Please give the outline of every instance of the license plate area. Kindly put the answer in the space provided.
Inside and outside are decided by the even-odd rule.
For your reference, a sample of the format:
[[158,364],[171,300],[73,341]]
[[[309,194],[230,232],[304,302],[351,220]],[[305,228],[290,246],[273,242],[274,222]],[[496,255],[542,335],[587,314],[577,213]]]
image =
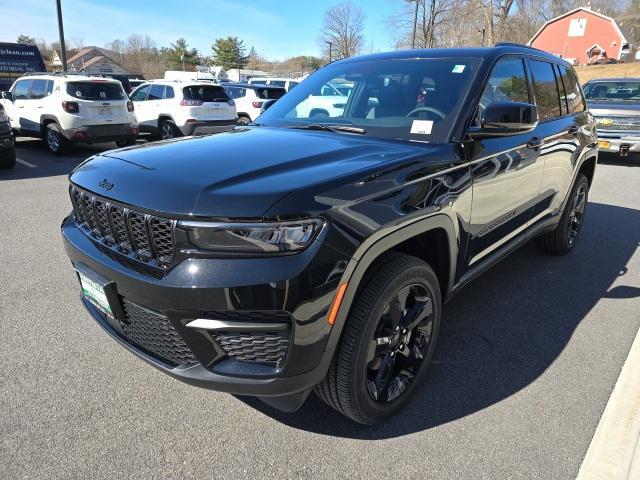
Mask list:
[[610,143],[609,141],[601,140],[599,141],[598,142],[598,147],[601,148],[607,149],[610,147]]
[[117,291],[115,282],[109,280],[100,275],[85,265],[81,263],[74,266],[76,271],[80,285],[83,298],[92,304],[96,309],[102,313],[111,326],[120,332],[121,328],[119,321],[124,319],[124,312]]
[[101,106],[103,107],[99,107],[99,114],[102,115],[111,115],[112,113],[111,107],[109,106]]

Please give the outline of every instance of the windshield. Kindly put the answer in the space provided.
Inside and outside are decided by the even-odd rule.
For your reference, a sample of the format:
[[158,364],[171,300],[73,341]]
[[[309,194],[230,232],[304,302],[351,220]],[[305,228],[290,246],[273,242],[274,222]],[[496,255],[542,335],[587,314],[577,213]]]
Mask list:
[[637,80],[633,81],[621,81],[591,82],[584,86],[585,97],[589,100],[596,101],[640,101],[640,81]]
[[456,117],[477,70],[480,60],[476,58],[436,58],[438,59],[368,60],[331,64],[319,70],[286,95],[260,116],[257,121],[260,125],[302,128],[306,125],[345,125],[361,129],[367,136],[436,142],[447,141]]
[[89,81],[84,82],[69,82],[67,85],[67,93],[75,98],[86,100],[123,100],[127,98],[122,86],[119,82]]

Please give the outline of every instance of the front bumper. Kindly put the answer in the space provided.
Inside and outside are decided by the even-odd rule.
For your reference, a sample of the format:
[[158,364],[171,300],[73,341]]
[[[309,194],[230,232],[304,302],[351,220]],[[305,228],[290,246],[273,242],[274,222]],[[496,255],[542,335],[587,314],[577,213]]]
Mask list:
[[224,120],[188,122],[180,128],[183,134],[187,136],[192,135],[217,133],[227,131],[233,129],[237,124],[237,118]]
[[640,132],[617,134],[613,134],[610,132],[598,132],[598,151],[605,153],[616,153],[622,155],[626,155],[629,153],[640,153]]
[[90,125],[69,129],[63,131],[64,136],[70,141],[74,143],[98,143],[109,142],[128,139],[137,135],[138,127],[134,124],[127,123],[123,124]]
[[[186,383],[229,393],[262,397],[295,398],[294,406],[268,401],[284,409],[294,409],[310,389],[324,378],[333,354],[326,346],[330,328],[326,321],[326,314],[333,296],[335,285],[327,283],[310,289],[309,270],[319,249],[328,248],[318,240],[305,251],[295,255],[275,258],[223,259],[202,258],[185,260],[161,275],[150,275],[142,268],[132,269],[132,260],[113,252],[106,252],[104,246],[94,241],[78,228],[72,215],[63,221],[62,232],[65,249],[75,268],[85,268],[114,283],[119,301],[132,302],[165,317],[197,360],[189,365],[171,364],[132,341],[114,319],[106,316],[83,296],[84,305],[99,325],[128,350],[160,370]],[[267,319],[272,311],[286,311],[290,316],[289,341],[284,361],[278,365],[239,360],[232,356],[209,331],[186,327],[192,320],[230,313],[236,314],[249,311],[260,311]]]

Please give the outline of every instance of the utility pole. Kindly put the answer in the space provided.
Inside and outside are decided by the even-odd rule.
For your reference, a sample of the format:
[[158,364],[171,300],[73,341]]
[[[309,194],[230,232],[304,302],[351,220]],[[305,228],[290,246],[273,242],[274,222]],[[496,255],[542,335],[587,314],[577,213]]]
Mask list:
[[329,45],[329,63],[333,62],[332,61],[332,42],[328,41],[325,42]]
[[415,0],[415,4],[414,19],[413,25],[412,42],[412,49],[415,49],[416,35],[417,25],[417,21],[419,5],[419,0]]
[[58,25],[60,41],[61,59],[63,70],[63,72],[67,72],[68,69],[67,64],[66,47],[65,43],[63,25],[61,5],[61,0],[56,0],[57,11]]

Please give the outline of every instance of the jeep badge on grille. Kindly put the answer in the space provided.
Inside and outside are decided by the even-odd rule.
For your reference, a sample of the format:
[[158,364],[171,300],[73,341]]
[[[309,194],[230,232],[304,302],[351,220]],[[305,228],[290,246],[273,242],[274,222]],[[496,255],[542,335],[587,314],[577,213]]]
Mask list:
[[106,179],[104,179],[98,183],[98,186],[108,191],[112,189],[114,186],[114,184],[105,178]]

